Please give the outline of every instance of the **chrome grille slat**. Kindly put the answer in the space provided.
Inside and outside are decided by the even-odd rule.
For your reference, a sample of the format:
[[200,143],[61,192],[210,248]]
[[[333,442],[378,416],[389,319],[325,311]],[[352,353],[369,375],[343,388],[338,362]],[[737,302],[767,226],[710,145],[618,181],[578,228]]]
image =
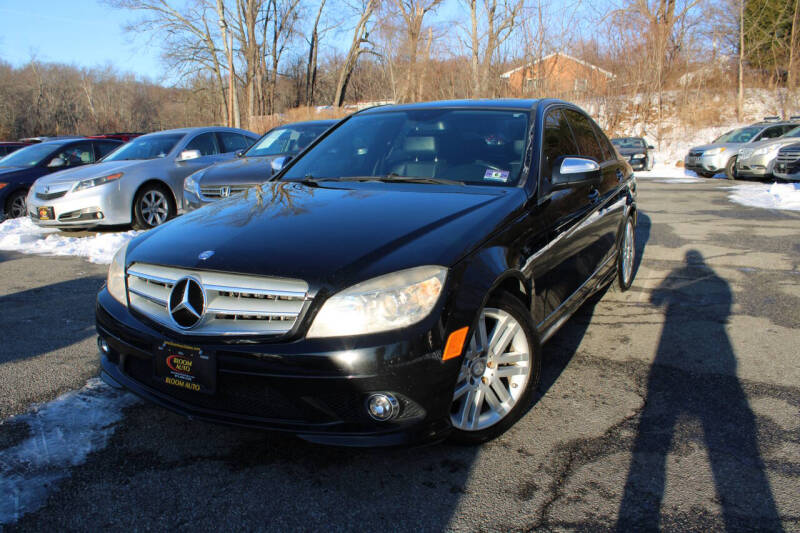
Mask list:
[[[223,198],[222,193],[222,189],[226,186],[204,186],[200,188],[200,192],[202,196],[211,199],[216,199]],[[248,189],[250,186],[238,186],[229,186],[229,196],[241,193]]]
[[[307,300],[308,286],[304,281],[298,280],[194,270],[139,263],[134,263],[127,270],[127,288],[131,307],[166,327],[193,335],[241,335],[286,333],[292,329]],[[191,276],[199,281],[206,293],[206,308],[203,320],[191,330],[181,330],[172,320],[167,309],[171,290],[177,281],[186,276]]]

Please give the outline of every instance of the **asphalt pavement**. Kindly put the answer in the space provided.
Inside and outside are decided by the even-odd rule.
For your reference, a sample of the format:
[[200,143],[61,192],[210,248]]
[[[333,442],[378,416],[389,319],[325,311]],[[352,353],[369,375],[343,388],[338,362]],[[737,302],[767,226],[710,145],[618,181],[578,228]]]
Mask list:
[[[39,506],[4,528],[8,530],[308,530],[429,531],[452,530],[800,530],[800,213],[743,207],[729,202],[723,179],[686,183],[640,179],[637,248],[640,259],[633,288],[624,293],[611,289],[596,303],[585,305],[545,347],[543,377],[536,403],[522,420],[503,436],[478,448],[444,444],[408,449],[368,450],[321,447],[287,436],[196,422],[141,402],[123,408],[121,419],[101,426],[111,436],[95,447],[84,461],[47,467],[64,470],[60,481],[48,484]],[[23,443],[37,440],[39,426],[8,417],[84,385],[98,371],[93,329],[93,301],[106,269],[78,259],[0,253],[0,419],[0,464]],[[18,476],[25,477],[26,465],[11,465]]]

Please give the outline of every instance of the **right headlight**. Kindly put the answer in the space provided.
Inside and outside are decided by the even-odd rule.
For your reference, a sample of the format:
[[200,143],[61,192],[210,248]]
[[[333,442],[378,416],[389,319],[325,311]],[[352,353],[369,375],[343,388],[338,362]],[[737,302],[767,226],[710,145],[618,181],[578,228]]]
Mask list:
[[129,243],[126,243],[116,252],[109,268],[107,279],[107,288],[112,297],[127,307],[127,301],[125,277],[125,268],[126,254]]
[[306,337],[327,337],[356,335],[376,333],[405,327],[416,323],[428,316],[437,302],[445,281],[447,268],[439,266],[421,266],[381,276],[353,286],[329,298],[316,316]]
[[200,195],[199,188],[199,181],[205,173],[207,169],[201,169],[185,178],[183,186],[186,191],[193,193],[198,196]]
[[726,151],[726,147],[720,147],[711,149],[708,150],[703,152],[703,156],[714,156],[720,154],[725,151]]

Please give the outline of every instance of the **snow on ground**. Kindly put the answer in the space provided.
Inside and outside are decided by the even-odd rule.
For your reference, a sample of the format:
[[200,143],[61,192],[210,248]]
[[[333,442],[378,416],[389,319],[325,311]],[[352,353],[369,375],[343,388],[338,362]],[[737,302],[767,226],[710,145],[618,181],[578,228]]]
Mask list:
[[0,250],[39,254],[62,256],[74,256],[83,257],[94,263],[106,264],[110,263],[115,252],[123,245],[141,232],[134,231],[109,233],[98,233],[93,236],[81,237],[71,237],[66,234],[54,229],[46,229],[38,227],[29,218],[18,218],[8,220],[0,224]]
[[704,180],[697,177],[696,173],[681,167],[672,166],[661,163],[656,163],[651,171],[636,171],[634,175],[638,178],[644,178],[648,179],[652,178],[656,181],[671,183],[699,183]]
[[29,436],[16,445],[0,451],[0,525],[15,522],[24,514],[38,509],[45,503],[50,491],[54,489],[58,482],[69,475],[69,469],[85,462],[90,453],[103,449],[107,444],[123,414],[123,409],[137,402],[136,397],[129,393],[111,388],[98,378],[92,378],[82,389],[69,392],[48,403],[36,405],[28,413],[9,418],[1,424],[24,424],[28,426]]
[[772,184],[754,184],[738,185],[730,188],[732,192],[729,195],[729,199],[734,202],[747,206],[771,209],[775,209],[800,211],[800,183],[774,183]]

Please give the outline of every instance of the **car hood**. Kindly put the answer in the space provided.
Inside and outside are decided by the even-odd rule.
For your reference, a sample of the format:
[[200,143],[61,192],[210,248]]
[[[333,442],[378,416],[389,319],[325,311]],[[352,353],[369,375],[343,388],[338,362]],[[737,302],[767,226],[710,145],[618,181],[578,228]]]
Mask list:
[[27,167],[15,166],[0,166],[0,175],[4,175],[11,174],[22,171],[27,169]]
[[647,148],[640,147],[638,148],[620,148],[618,147],[616,148],[620,155],[628,156],[639,153],[643,154],[647,154]]
[[151,161],[133,160],[128,161],[119,161],[103,162],[79,166],[56,172],[43,177],[37,180],[37,186],[70,184],[83,179],[99,177],[124,171],[131,167],[151,163]]
[[272,175],[271,162],[278,156],[266,156],[264,157],[243,157],[218,163],[206,169],[200,180],[201,185],[206,186],[246,184],[256,184],[266,182]]
[[794,137],[790,138],[779,138],[769,139],[748,144],[746,148],[755,150],[760,148],[767,147],[781,147],[786,146],[800,142],[800,138]]
[[[505,219],[516,216],[525,199],[524,190],[517,188],[396,183],[323,183],[318,186],[289,182],[271,182],[238,196],[214,203],[176,219],[132,241],[126,263],[142,262],[179,267],[301,279],[318,288],[336,290],[385,273],[421,265],[451,266],[495,231]],[[198,256],[209,249],[215,253],[203,262]]]
[[704,152],[711,149],[723,147],[730,150],[732,149],[737,150],[741,147],[749,143],[713,143],[704,145],[692,147],[689,151],[702,151]]

